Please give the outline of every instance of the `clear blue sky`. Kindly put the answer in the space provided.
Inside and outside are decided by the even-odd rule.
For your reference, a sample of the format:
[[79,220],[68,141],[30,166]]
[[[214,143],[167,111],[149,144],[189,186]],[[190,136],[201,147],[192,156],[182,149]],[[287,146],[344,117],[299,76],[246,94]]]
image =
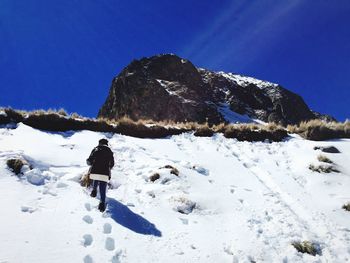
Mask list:
[[158,1],[112,0],[0,0],[0,106],[10,106],[21,109],[54,108],[62,107],[71,112],[77,112],[86,116],[95,116],[107,96],[112,78],[120,72],[133,59],[161,53],[174,53],[190,60],[197,66],[215,70],[239,73],[275,82],[301,95],[312,109],[333,115],[340,120],[350,117],[350,2],[346,0],[282,0],[230,1],[192,0]]

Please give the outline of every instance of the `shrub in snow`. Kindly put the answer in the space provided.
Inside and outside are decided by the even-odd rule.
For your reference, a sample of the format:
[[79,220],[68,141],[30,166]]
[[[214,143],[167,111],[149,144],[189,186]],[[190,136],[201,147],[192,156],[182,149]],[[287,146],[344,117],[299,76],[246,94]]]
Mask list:
[[239,141],[267,141],[265,140],[274,141],[281,141],[288,136],[287,132],[283,127],[276,125],[270,125],[266,126],[254,124],[229,124],[231,125],[226,125],[215,127],[214,128],[216,132],[222,132],[226,138],[235,138]]
[[345,121],[344,123],[338,122],[328,122],[318,119],[314,119],[316,120],[311,120],[306,122],[302,122],[298,125],[288,125],[287,129],[290,132],[299,134],[306,139],[318,141],[331,139],[336,138],[350,138],[350,121]]
[[343,205],[342,208],[345,210],[350,212],[350,202],[348,203]]
[[0,124],[6,124],[12,122],[18,123],[19,122],[23,121],[25,113],[25,112],[14,110],[10,108],[7,108],[3,110],[5,112],[6,116],[4,114],[3,117],[4,117],[1,123]]
[[194,136],[201,137],[212,137],[214,133],[214,131],[210,128],[207,126],[204,126],[197,128],[194,134]]
[[171,174],[173,174],[177,176],[179,176],[179,173],[178,169],[177,169],[174,167],[170,165],[166,165],[162,168],[168,169],[172,169],[170,171]]
[[317,157],[318,161],[327,163],[331,164],[334,162],[327,157],[323,155],[320,155]]
[[316,165],[310,164],[309,167],[309,169],[315,172],[322,173],[329,173],[334,172],[339,173],[339,170],[338,170],[331,165]]
[[34,185],[41,185],[45,183],[45,177],[39,169],[34,169],[25,173],[25,175],[27,179],[27,181]]
[[170,128],[166,128],[162,126],[156,124],[151,126],[141,121],[136,122],[130,119],[125,118],[118,120],[116,123],[116,132],[119,133],[135,137],[144,138],[162,138],[166,137],[170,135],[177,135],[187,131],[189,130],[184,129]]
[[17,175],[21,173],[21,170],[24,164],[25,164],[24,160],[20,159],[11,159],[7,160],[7,165],[11,170],[13,172]]
[[175,206],[175,210],[180,213],[185,214],[190,214],[196,206],[196,203],[190,200],[185,197],[182,197],[174,199],[176,205]]
[[302,253],[306,253],[314,256],[319,255],[321,255],[321,251],[322,252],[320,247],[319,244],[308,241],[304,241],[300,242],[301,241],[296,241],[292,243],[292,245],[298,252]]
[[153,182],[159,179],[160,177],[159,173],[154,173],[153,175],[149,177],[149,179],[152,183]]

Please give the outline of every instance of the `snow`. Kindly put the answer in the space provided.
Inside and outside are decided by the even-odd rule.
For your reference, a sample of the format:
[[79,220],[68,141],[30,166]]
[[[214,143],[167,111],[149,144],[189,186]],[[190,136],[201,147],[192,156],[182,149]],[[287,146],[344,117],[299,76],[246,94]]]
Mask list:
[[218,110],[224,118],[224,119],[230,123],[249,123],[256,122],[248,116],[239,114],[231,110],[228,104],[226,103],[221,103],[219,107],[218,106]]
[[258,119],[252,118],[246,115],[242,115],[231,110],[229,104],[227,103],[220,103],[220,105],[218,108],[218,110],[227,122],[232,123],[256,123],[264,125],[267,125],[267,123]]
[[168,81],[160,79],[156,79],[157,82],[167,91],[169,95],[178,97],[179,98],[180,98],[183,103],[195,103],[195,101],[187,99],[186,99],[178,93],[184,92],[183,91],[185,90],[181,89],[172,90],[171,91],[170,86],[175,85],[179,85],[179,83],[174,81]]
[[7,116],[6,112],[2,109],[0,109],[0,116],[2,116],[7,117]]
[[234,81],[239,85],[245,87],[249,85],[249,84],[253,84],[262,89],[265,88],[276,87],[279,85],[274,83],[262,80],[261,80],[251,77],[240,75],[239,74],[227,73],[221,71],[216,73],[219,74],[229,80]]
[[[350,157],[350,139],[317,142],[303,140],[298,135],[279,143],[245,142],[224,138],[220,133],[210,138],[196,137],[189,133],[162,139],[142,139],[114,134],[85,131],[62,133],[52,133],[40,131],[19,123],[16,129],[0,128],[0,205],[3,209],[0,219],[0,262],[253,262],[346,262],[350,260],[350,213],[341,208],[343,204],[350,201],[350,169],[347,164]],[[79,177],[89,169],[85,162],[91,150],[102,137],[108,138],[115,157],[116,165],[112,172],[114,187],[107,192],[108,200],[107,212],[101,214],[97,208],[99,199],[89,197],[89,191],[79,186]],[[313,146],[331,146],[337,147],[341,152],[337,154],[321,153],[332,159],[341,173],[320,174],[309,170],[308,165],[317,161],[320,150],[313,150]],[[22,176],[16,176],[6,168],[6,159],[21,155],[33,166],[33,170],[24,169]],[[322,254],[314,256],[298,253],[290,243],[305,240],[316,242],[322,250]],[[165,184],[160,180],[151,183],[148,179],[155,171],[168,180]],[[171,165],[179,170],[179,176],[172,175],[165,165]]]

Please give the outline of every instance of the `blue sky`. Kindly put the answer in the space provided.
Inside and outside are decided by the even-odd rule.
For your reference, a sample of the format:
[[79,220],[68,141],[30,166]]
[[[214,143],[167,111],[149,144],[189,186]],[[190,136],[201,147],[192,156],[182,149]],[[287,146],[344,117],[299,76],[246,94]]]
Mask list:
[[161,53],[174,53],[190,60],[197,66],[215,70],[239,73],[278,83],[303,97],[308,105],[314,110],[330,114],[342,121],[350,117],[350,1],[346,0],[329,1],[297,0],[218,1],[200,0],[157,1],[115,0],[0,0],[0,56],[1,88],[0,105],[23,109],[52,108],[64,108],[70,112],[77,112],[86,116],[95,116],[107,96],[112,78],[134,59]]

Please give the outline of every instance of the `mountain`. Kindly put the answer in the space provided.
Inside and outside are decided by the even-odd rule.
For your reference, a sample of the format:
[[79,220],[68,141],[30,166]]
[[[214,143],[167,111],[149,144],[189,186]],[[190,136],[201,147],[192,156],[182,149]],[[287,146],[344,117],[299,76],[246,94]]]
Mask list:
[[118,76],[113,79],[109,94],[103,106],[99,111],[98,116],[111,119],[127,116],[133,119],[152,119],[158,121],[164,120],[218,123],[225,121],[232,122],[250,122],[260,120],[266,122],[277,122],[283,124],[295,124],[305,120],[322,117],[322,115],[312,112],[300,96],[274,83],[232,73],[216,72],[196,67],[189,61],[172,54],[164,54],[132,61]]

